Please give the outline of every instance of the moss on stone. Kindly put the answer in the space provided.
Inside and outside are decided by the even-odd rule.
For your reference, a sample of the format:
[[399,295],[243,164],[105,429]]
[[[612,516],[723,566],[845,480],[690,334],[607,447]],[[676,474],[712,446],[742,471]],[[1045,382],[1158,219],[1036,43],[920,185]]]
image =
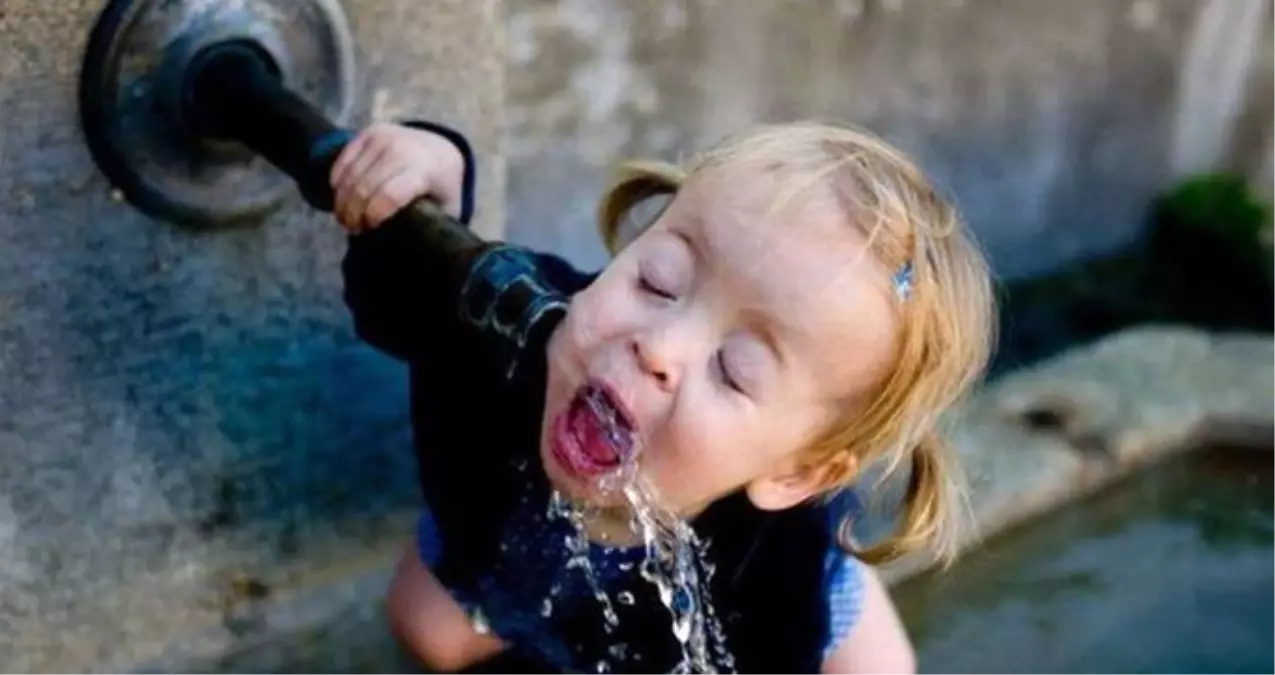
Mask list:
[[1272,209],[1239,176],[1208,174],[1187,179],[1151,203],[1145,237],[1110,255],[1073,264],[1046,275],[1004,283],[998,288],[1002,322],[1000,348],[992,370],[994,374],[1044,358],[1074,344],[1088,342],[1125,327],[1152,323],[1189,325],[1215,330],[1272,331],[1275,297],[1272,282]]

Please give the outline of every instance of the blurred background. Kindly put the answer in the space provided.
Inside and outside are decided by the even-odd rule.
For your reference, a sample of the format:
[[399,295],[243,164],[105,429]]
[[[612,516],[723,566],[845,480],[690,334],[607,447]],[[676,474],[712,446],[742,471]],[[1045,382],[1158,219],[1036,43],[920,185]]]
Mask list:
[[[955,200],[993,262],[1002,306],[1001,341],[989,382],[953,422],[952,435],[969,468],[978,534],[964,559],[943,575],[905,564],[886,571],[926,672],[1270,672],[1275,668],[1272,500],[1272,289],[1273,37],[1271,0],[344,0],[358,50],[359,96],[353,122],[421,115],[461,127],[479,152],[479,231],[562,254],[584,268],[606,263],[592,214],[613,162],[628,157],[678,158],[748,123],[818,117],[862,124],[910,152]],[[102,3],[88,0],[0,0],[0,481],[0,669],[8,671],[355,671],[409,669],[385,634],[379,611],[390,562],[408,536],[417,503],[402,370],[354,339],[340,297],[341,238],[329,219],[294,201],[253,228],[199,232],[148,219],[118,198],[87,156],[73,101],[84,41]],[[863,526],[869,535],[889,520],[888,510]]]
[[[748,123],[811,118],[852,121],[883,135],[913,156],[958,203],[1004,281],[1047,278],[1126,253],[1157,218],[1152,205],[1176,190],[1200,190],[1158,218],[1194,218],[1180,213],[1218,197],[1240,211],[1271,194],[1272,50],[1269,3],[1180,1],[981,2],[977,0],[775,0],[747,3],[707,0],[645,1],[506,2],[507,53],[506,90],[509,237],[566,254],[583,266],[599,266],[605,258],[591,227],[595,203],[616,157],[679,158]],[[1112,278],[1076,308],[1072,317],[1018,316],[1010,348],[1000,358],[1016,360],[1135,318],[1122,291],[1134,280]],[[1216,213],[1206,216],[1247,231],[1257,256],[1260,214]],[[1270,329],[1270,297],[1262,297],[1252,318],[1216,316],[1213,320]],[[1213,269],[1192,274],[1193,282],[1237,286]]]

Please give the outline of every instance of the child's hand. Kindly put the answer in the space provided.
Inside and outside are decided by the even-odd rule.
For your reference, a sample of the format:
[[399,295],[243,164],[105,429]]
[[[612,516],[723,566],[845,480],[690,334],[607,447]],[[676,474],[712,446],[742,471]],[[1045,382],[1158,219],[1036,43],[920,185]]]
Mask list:
[[396,124],[378,123],[368,127],[343,149],[332,169],[330,179],[335,198],[333,212],[340,223],[351,233],[375,227],[419,197],[430,196],[450,215],[458,216],[461,207],[464,158],[455,145],[441,135]]

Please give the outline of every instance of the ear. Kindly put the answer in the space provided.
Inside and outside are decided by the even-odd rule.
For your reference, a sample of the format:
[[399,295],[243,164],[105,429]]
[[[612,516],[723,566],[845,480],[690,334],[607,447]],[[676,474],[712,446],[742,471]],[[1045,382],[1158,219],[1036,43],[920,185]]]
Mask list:
[[769,511],[778,511],[793,507],[819,494],[836,483],[850,467],[839,467],[829,463],[822,463],[817,465],[804,465],[788,464],[771,474],[754,480],[745,486],[745,491],[753,505],[759,509]]

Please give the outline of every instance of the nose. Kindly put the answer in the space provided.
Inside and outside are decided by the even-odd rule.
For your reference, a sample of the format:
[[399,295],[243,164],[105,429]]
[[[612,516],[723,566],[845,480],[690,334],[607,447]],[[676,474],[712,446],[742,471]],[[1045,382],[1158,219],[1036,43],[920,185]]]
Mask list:
[[651,378],[661,390],[668,392],[675,390],[678,385],[680,371],[678,367],[667,335],[657,331],[652,331],[636,336],[631,340],[630,347],[641,372]]

